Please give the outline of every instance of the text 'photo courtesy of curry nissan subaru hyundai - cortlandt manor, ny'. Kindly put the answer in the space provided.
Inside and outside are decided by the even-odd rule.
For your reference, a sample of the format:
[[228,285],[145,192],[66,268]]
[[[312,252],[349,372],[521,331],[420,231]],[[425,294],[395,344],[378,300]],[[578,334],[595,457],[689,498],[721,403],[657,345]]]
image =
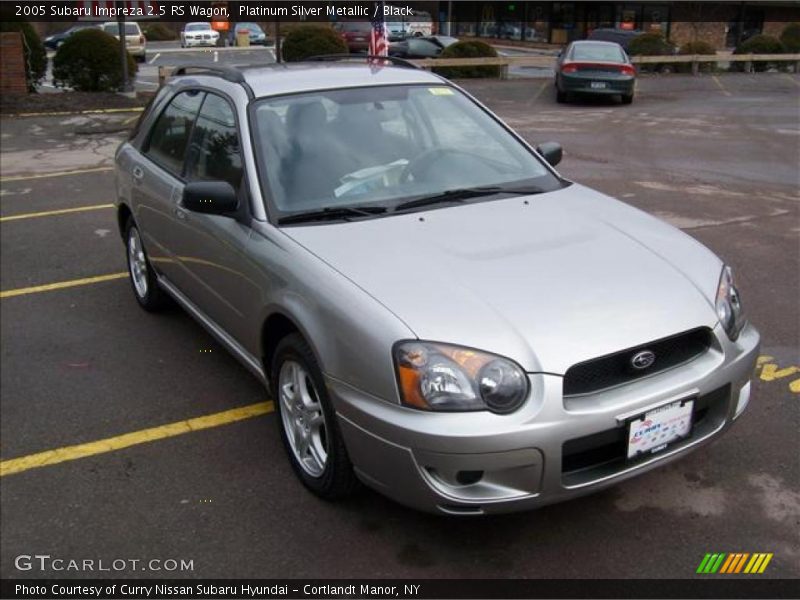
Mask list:
[[533,146],[460,86],[397,58],[380,67],[348,60],[246,67],[180,68],[159,91],[116,156],[116,206],[134,296],[148,312],[175,300],[269,388],[287,458],[305,487],[323,498],[344,498],[362,483],[401,503],[429,512],[466,515],[519,511],[585,494],[669,463],[724,433],[748,405],[760,336],[747,319],[731,268],[692,237],[644,212],[565,178],[554,169],[563,154],[556,142]]

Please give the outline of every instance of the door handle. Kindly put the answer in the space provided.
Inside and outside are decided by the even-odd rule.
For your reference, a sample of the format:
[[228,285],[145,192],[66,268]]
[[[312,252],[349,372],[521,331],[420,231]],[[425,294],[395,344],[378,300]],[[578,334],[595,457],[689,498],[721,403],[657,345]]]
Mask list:
[[134,166],[132,170],[132,174],[135,179],[140,180],[144,176],[144,172],[142,168],[140,166],[136,165],[137,166]]

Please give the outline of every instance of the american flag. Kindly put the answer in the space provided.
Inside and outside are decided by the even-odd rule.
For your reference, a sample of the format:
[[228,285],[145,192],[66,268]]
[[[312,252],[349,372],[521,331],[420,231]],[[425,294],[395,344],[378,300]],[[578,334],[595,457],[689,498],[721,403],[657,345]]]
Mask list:
[[368,54],[375,56],[388,56],[388,44],[383,16],[384,12],[384,2],[375,2],[374,15],[371,24],[370,40],[369,45]]

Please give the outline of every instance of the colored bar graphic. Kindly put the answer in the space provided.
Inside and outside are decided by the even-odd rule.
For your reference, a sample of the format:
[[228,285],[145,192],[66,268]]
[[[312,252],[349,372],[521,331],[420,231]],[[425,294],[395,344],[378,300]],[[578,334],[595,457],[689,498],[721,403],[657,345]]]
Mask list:
[[741,573],[748,574],[760,574],[765,572],[767,566],[773,557],[774,553],[706,553],[701,562],[697,568],[696,573],[701,574],[737,574]]
[[764,572],[767,566],[771,560],[773,556],[773,553],[767,553],[764,560],[762,563],[758,572],[760,574]]
[[720,573],[730,573],[730,567],[735,563],[739,556],[740,555],[731,553],[724,562],[720,571]]
[[726,553],[720,553],[710,572],[712,573],[716,573],[719,569],[726,555]]
[[703,559],[698,567],[696,571],[696,573],[705,573],[705,568],[709,561],[711,557],[711,553],[706,553]]
[[744,553],[741,557],[737,564],[734,572],[739,574],[742,570],[748,557],[750,556],[749,553]]

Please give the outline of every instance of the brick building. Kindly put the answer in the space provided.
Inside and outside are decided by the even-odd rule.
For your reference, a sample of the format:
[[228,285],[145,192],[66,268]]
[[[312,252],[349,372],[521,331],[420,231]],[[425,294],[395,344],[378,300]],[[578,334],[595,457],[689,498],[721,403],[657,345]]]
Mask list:
[[27,92],[27,83],[23,50],[22,34],[16,32],[2,32],[0,36],[0,94],[23,94]]
[[[553,44],[563,44],[573,40],[585,38],[593,29],[601,27],[616,27],[633,30],[661,32],[678,45],[694,40],[705,40],[719,49],[734,47],[743,39],[757,33],[765,33],[778,36],[788,22],[800,22],[800,2],[731,1],[727,2],[594,2],[584,1],[562,2],[523,1],[507,0],[503,1],[452,2],[453,20],[451,31],[454,36],[474,36]],[[446,29],[448,2],[439,2],[431,13],[437,15],[442,30]],[[428,10],[432,2],[411,2]]]

